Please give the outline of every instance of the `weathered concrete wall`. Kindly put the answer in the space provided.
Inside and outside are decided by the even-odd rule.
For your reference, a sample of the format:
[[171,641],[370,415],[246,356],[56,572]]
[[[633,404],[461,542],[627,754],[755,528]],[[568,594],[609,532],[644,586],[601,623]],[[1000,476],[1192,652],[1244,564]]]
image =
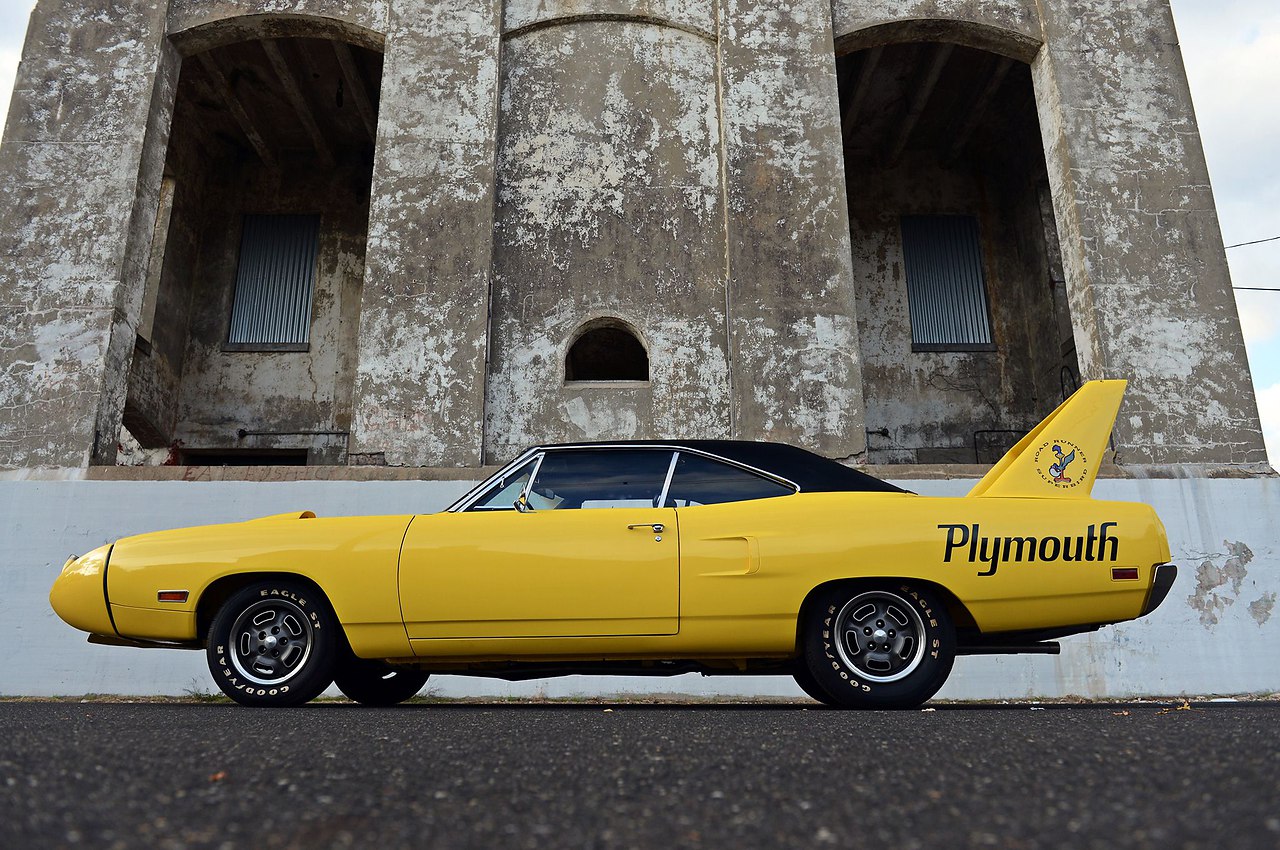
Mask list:
[[[1132,463],[1261,463],[1262,441],[1195,122],[1166,0],[697,0],[599,0],[576,2],[425,0],[183,0],[109,5],[43,0],[35,14],[0,161],[0,308],[0,467],[78,467],[112,460],[145,280],[178,57],[244,38],[330,35],[386,52],[352,401],[354,462],[471,466],[529,440],[679,432],[787,439],[838,457],[863,457],[866,445],[858,290],[850,253],[834,53],[907,40],[951,40],[1030,62],[1082,376],[1133,378],[1116,437],[1122,460]],[[568,336],[582,321],[607,313],[636,324],[650,349],[654,378],[647,387],[565,387],[558,377]],[[158,368],[137,390],[161,419],[168,414],[174,377]],[[286,374],[295,395],[308,390],[303,370]],[[1022,394],[1005,380],[1004,398]]]
[[500,8],[499,0],[402,0],[393,5],[388,26],[357,366],[352,453],[368,455],[367,460],[402,465],[476,466],[480,465],[492,228]]
[[167,446],[172,443],[177,425],[177,407],[190,326],[190,315],[195,277],[192,272],[198,266],[207,183],[205,171],[197,166],[203,153],[192,145],[179,145],[169,150],[169,161],[174,172],[182,174],[182,180],[174,179],[174,199],[169,228],[163,235],[165,246],[157,289],[149,351],[135,350],[129,370],[125,419],[140,432],[154,432],[143,437],[151,443]]
[[1212,193],[1168,3],[1135,4],[1118,0],[1065,0],[1042,6],[1046,47],[1032,64],[1083,378],[1122,376],[1132,379],[1115,435],[1119,456],[1128,463],[1265,463],[1265,453]]
[[837,458],[860,456],[865,449],[861,367],[842,169],[840,122],[831,25],[831,4],[825,0],[724,0],[720,25],[727,215],[726,228],[734,408],[733,436],[794,442]]
[[837,44],[843,51],[867,46],[914,41],[946,40],[1030,61],[1045,39],[1038,0],[832,0],[833,25]]
[[128,296],[122,286],[140,169],[164,23],[163,3],[116,4],[105,17],[99,3],[45,0],[33,12],[0,156],[0,337],[0,466],[80,466],[114,459],[114,430],[103,431],[104,422],[118,422],[124,398],[124,372],[134,343]]
[[[1245,480],[1102,480],[1094,489],[1097,497],[1141,501],[1154,505],[1166,525],[1180,575],[1164,605],[1150,617],[1063,640],[1062,656],[961,657],[941,697],[965,699],[1082,696],[1096,697],[1268,693],[1280,692],[1280,536],[1273,518],[1280,514],[1280,478]],[[470,486],[468,481],[312,481],[291,483],[92,481],[0,481],[0,594],[0,695],[165,694],[214,690],[202,652],[95,647],[55,617],[47,603],[48,589],[69,552],[82,552],[123,535],[195,523],[233,521],[298,509],[314,509],[322,515],[396,513],[438,510]],[[800,696],[789,678],[668,678],[575,677],[510,685],[492,680],[446,677],[432,679],[432,691],[448,695],[591,695],[639,692]],[[974,480],[912,481],[898,482],[928,495],[963,495]]]
[[[499,124],[493,287],[485,452],[488,461],[504,461],[533,441],[672,436],[725,437],[729,434],[722,197],[715,22],[707,3],[681,9],[679,18],[638,21],[569,17],[536,27],[519,3],[507,12]],[[649,356],[650,380],[617,387],[566,381],[564,357],[578,327],[599,317],[620,317],[637,330]]]
[[382,50],[391,17],[392,0],[224,0],[168,0],[168,34],[186,55],[190,55],[222,45],[256,38],[298,36],[337,37],[374,50]]
[[1129,463],[1264,463],[1265,457],[1208,177],[1168,3],[1134,3],[1127,0],[1080,0],[1048,4],[1007,0],[839,0],[833,4],[837,44],[846,49],[917,39],[954,41],[1032,62],[1038,110],[1060,236],[1077,347],[1084,378],[1129,377],[1132,383],[1115,436],[1120,456]]

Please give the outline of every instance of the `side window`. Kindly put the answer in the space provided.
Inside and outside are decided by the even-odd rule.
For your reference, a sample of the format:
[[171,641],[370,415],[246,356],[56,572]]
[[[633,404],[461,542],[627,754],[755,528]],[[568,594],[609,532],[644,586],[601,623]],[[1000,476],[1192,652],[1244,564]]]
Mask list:
[[639,507],[654,508],[659,501],[673,454],[668,450],[622,449],[549,451],[540,466],[529,495],[529,503],[535,510],[556,509]]
[[466,510],[474,511],[514,510],[514,504],[524,490],[536,466],[537,457],[536,455],[527,462],[509,472],[496,482]]
[[697,455],[681,452],[678,458],[666,501],[668,507],[685,507],[778,497],[793,494],[794,490],[790,487],[741,469]]

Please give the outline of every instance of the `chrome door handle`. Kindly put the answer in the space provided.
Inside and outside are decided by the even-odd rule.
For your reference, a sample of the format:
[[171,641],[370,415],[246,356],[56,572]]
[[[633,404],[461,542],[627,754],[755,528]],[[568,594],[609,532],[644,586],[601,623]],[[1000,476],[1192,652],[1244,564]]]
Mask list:
[[642,523],[638,524],[630,524],[626,527],[630,530],[640,528],[651,528],[654,533],[662,533],[665,527],[663,523]]

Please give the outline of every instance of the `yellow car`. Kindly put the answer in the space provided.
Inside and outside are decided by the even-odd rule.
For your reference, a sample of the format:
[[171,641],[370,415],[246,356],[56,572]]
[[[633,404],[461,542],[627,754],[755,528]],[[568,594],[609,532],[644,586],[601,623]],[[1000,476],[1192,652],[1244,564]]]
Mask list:
[[270,706],[304,704],[333,683],[360,703],[388,705],[411,697],[433,672],[521,679],[569,674],[786,674],[819,701],[842,707],[902,708],[921,704],[941,688],[957,655],[1057,651],[1056,638],[1143,616],[1162,602],[1175,576],[1164,529],[1150,506],[1091,500],[1090,494],[1124,388],[1123,380],[1089,382],[1023,439],[963,498],[924,498],[793,446],[731,441],[672,441],[542,446],[531,449],[440,514],[322,519],[304,511],[234,524],[187,528],[128,537],[67,562],[50,595],[55,612],[98,644],[203,648],[218,686],[239,704]]

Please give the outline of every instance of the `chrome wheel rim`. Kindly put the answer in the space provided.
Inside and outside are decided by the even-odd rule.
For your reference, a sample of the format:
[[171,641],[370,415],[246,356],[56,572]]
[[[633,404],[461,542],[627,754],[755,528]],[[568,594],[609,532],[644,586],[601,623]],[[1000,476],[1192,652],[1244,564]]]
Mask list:
[[276,598],[257,601],[243,610],[233,623],[229,637],[231,663],[240,674],[250,681],[263,686],[277,686],[299,674],[305,667],[314,642],[314,631],[309,617],[303,609],[292,601]]
[[855,596],[841,608],[834,621],[837,651],[843,663],[869,681],[885,683],[899,680],[907,676],[921,664],[924,656],[924,622],[912,604],[901,596],[883,591],[870,591]]

